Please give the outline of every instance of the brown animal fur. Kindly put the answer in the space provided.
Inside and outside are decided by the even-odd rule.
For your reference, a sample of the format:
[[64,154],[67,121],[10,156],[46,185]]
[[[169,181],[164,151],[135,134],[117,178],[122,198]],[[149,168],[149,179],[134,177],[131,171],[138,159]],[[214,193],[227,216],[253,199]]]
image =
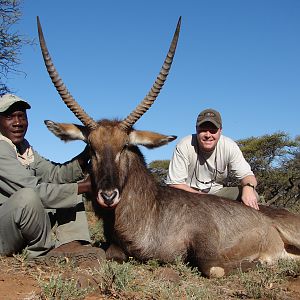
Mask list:
[[[262,206],[260,212],[235,201],[228,200],[212,195],[199,195],[168,187],[159,186],[147,169],[143,157],[138,148],[130,143],[130,137],[134,131],[127,133],[120,129],[117,121],[109,121],[99,122],[99,127],[91,132],[87,139],[91,148],[92,174],[95,196],[93,203],[95,214],[104,220],[105,236],[113,246],[108,250],[107,255],[111,258],[123,259],[128,255],[142,261],[156,259],[162,262],[173,262],[178,257],[197,266],[204,275],[218,277],[228,273],[237,267],[249,266],[253,262],[275,263],[279,258],[299,258],[300,240],[300,217],[285,210]],[[55,127],[54,134],[66,137],[68,134],[66,130],[71,129],[73,139],[75,127],[78,131],[78,137],[82,136],[79,126],[73,127],[62,125],[48,121],[47,125],[50,130]],[[146,132],[135,132],[135,144],[148,139],[151,148],[161,144],[157,139],[157,134],[153,135]],[[111,193],[115,189],[119,190],[118,198],[107,206],[97,199],[98,191]],[[171,137],[161,135],[161,140],[173,140]],[[56,131],[60,127],[61,134]],[[154,135],[154,143],[150,142]]]

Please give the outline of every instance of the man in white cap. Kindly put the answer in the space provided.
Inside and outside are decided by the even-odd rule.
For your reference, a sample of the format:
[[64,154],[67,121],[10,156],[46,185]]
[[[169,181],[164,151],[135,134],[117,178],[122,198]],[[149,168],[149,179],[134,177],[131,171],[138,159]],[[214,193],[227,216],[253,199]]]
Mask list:
[[[43,257],[47,258],[60,257],[68,257],[76,259],[86,259],[95,260],[102,259],[105,255],[102,249],[91,246],[87,220],[81,194],[92,190],[89,178],[82,180],[88,164],[89,157],[86,149],[70,161],[63,164],[56,164],[42,157],[33,149],[25,138],[28,122],[26,110],[31,108],[28,102],[12,94],[7,94],[0,97],[0,255],[11,255],[25,250],[29,258]],[[55,238],[53,240],[52,228],[56,223]]]
[[[241,201],[246,205],[258,210],[258,195],[255,189],[257,185],[257,181],[252,171],[250,166],[245,159],[237,144],[229,138],[222,135],[222,120],[219,112],[209,108],[199,113],[196,123],[196,133],[183,138],[177,145],[174,151],[173,156],[170,162],[167,179],[167,184],[172,187],[195,193],[211,193],[222,197]],[[232,171],[236,178],[240,180],[240,187],[224,187],[224,183],[228,175],[228,171]]]

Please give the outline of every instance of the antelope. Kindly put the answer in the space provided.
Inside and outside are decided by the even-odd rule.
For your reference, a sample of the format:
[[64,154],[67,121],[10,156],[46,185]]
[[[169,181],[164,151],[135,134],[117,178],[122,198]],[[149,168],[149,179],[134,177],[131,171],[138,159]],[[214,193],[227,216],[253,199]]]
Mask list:
[[130,114],[122,120],[110,120],[104,119],[96,122],[85,112],[68,91],[58,74],[48,51],[40,23],[38,18],[38,30],[41,49],[46,68],[62,100],[83,125],[60,123],[47,120],[45,124],[51,132],[64,141],[81,140],[88,144],[90,149],[91,169],[91,178],[94,196],[92,201],[95,214],[103,219],[105,236],[110,245],[106,252],[108,259],[124,260],[130,256],[140,261],[154,259],[163,263],[171,263],[180,257],[185,262],[197,267],[205,277],[219,277],[228,274],[238,268],[246,269],[260,262],[274,264],[280,259],[300,259],[300,217],[285,210],[261,206],[259,211],[234,201],[208,194],[198,195],[166,186],[159,185],[147,168],[144,158],[138,147],[140,145],[150,148],[162,146],[174,140],[176,136],[137,130],[132,127],[153,104],[165,82],[174,57],[179,36],[181,20],[180,17],[168,52],[158,76],[148,94]]

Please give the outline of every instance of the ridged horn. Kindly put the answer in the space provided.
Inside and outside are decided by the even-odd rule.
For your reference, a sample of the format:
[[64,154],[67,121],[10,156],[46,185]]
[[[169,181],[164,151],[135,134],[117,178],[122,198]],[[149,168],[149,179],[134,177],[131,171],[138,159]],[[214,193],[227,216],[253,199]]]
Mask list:
[[64,84],[57,71],[53,63],[46,44],[42,30],[40,22],[39,17],[37,17],[38,32],[41,50],[46,68],[51,79],[56,89],[60,96],[63,101],[67,106],[80,121],[91,130],[95,129],[97,127],[97,123],[89,116],[87,114],[74,99]]
[[177,25],[170,47],[167,55],[159,74],[156,79],[155,82],[147,95],[133,111],[119,124],[125,130],[129,130],[143,115],[151,106],[154,102],[159,94],[161,89],[163,86],[169,73],[175,53],[179,36],[180,29],[181,23],[181,16],[178,21]]

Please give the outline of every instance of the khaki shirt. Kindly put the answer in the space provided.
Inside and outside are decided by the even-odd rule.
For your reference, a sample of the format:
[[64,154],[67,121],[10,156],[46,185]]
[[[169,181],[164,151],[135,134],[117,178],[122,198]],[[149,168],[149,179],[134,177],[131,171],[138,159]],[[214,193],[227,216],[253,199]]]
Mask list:
[[77,198],[78,186],[76,182],[83,178],[83,173],[77,160],[67,162],[63,164],[59,164],[49,161],[38,154],[29,144],[25,139],[23,145],[25,151],[23,156],[19,154],[16,148],[11,141],[1,135],[0,138],[0,204],[5,202],[11,195],[20,189],[25,187],[32,188],[38,193],[45,208],[66,208],[75,206],[78,202]]
[[228,172],[232,171],[237,179],[241,179],[249,175],[253,175],[250,165],[246,161],[239,147],[234,141],[227,137],[221,135],[216,147],[212,153],[208,154],[198,153],[197,148],[197,137],[195,133],[182,139],[177,145],[174,151],[173,156],[170,162],[166,184],[186,184],[194,188],[202,190],[210,187],[210,193],[215,193],[223,187],[224,182],[228,176]]

